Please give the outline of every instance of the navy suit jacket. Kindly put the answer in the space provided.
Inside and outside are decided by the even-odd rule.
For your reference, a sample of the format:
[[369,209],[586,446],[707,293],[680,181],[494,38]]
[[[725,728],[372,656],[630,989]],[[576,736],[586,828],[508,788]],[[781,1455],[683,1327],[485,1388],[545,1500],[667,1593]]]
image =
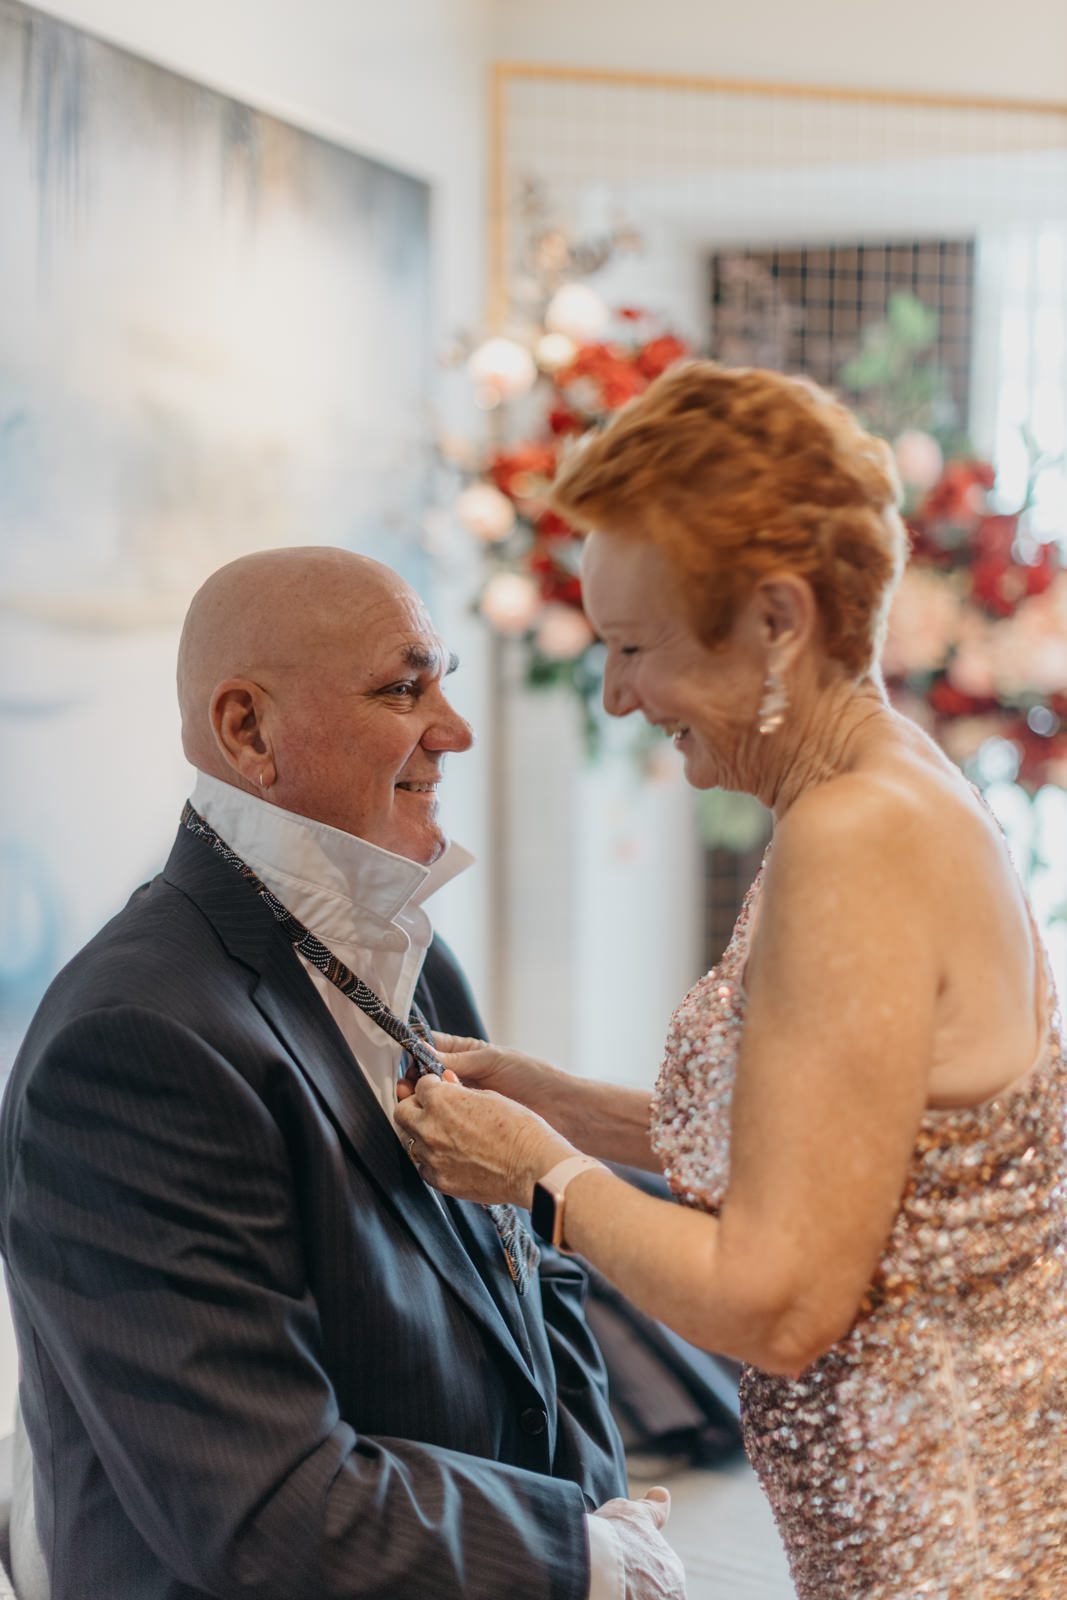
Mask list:
[[[15,1065],[0,1116],[0,1232],[22,1365],[21,1400],[34,1455],[37,1522],[56,1600],[329,1600],[333,1597],[420,1600],[583,1600],[589,1579],[584,1511],[625,1488],[621,1450],[606,1404],[603,1367],[584,1320],[582,1270],[549,1251],[526,1297],[514,1293],[494,1228],[481,1208],[437,1199],[422,1183],[287,938],[249,887],[200,840],[181,829],[167,866],[69,965],[46,994]],[[435,940],[418,993],[431,1022],[458,1033],[483,1032],[455,959]]]

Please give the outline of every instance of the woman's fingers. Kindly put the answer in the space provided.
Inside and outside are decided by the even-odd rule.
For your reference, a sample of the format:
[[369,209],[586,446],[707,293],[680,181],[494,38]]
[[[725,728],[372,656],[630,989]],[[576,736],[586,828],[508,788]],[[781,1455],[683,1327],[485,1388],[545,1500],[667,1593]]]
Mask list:
[[531,1060],[516,1052],[502,1049],[490,1043],[471,1041],[468,1048],[455,1051],[438,1048],[435,1053],[444,1064],[454,1070],[461,1081],[469,1085],[479,1087],[491,1086],[496,1090],[516,1076],[516,1068],[520,1069],[531,1064]]
[[[427,1073],[419,1078],[415,1086],[415,1098],[421,1106],[428,1106],[434,1094],[441,1092],[444,1080],[431,1073]],[[456,1085],[459,1081],[453,1072],[448,1079],[449,1085]]]
[[465,1052],[485,1048],[489,1042],[483,1039],[452,1035],[434,1030],[431,1035],[435,1050],[439,1052],[452,1053]]
[[[414,1072],[410,1072],[407,1076],[398,1082],[397,1089],[397,1100],[403,1101],[413,1097],[417,1084],[421,1080]],[[442,1081],[452,1084],[459,1084],[460,1081],[455,1072],[447,1068],[442,1075]]]

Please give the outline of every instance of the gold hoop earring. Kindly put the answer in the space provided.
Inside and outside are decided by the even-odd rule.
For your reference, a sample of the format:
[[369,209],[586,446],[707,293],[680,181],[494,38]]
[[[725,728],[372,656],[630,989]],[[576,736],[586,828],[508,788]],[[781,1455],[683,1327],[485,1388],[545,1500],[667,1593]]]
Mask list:
[[773,735],[780,729],[784,722],[789,703],[788,695],[783,676],[779,670],[773,666],[768,668],[763,694],[757,714],[759,734],[763,736]]

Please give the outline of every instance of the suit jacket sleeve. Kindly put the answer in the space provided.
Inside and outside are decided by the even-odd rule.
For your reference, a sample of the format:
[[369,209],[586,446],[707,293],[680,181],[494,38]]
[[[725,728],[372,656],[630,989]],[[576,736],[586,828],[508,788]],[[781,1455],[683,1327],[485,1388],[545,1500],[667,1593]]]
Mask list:
[[582,1600],[589,1579],[582,1495],[574,1484],[415,1441],[363,1436],[341,1415],[323,1360],[321,1331],[291,1221],[294,1178],[279,1127],[247,1080],[189,1027],[150,1011],[116,1006],[84,1015],[52,1037],[39,1059],[4,1151],[10,1190],[6,1250],[38,1339],[73,1403],[126,1514],[160,1561],[186,1585],[224,1600],[412,1596],[425,1600]]
[[[609,1409],[607,1377],[603,1359],[584,1315],[588,1276],[576,1260],[542,1245],[540,1275],[545,1322],[557,1378],[558,1431],[554,1473],[580,1484],[590,1509],[627,1492],[625,1464],[621,1441]],[[469,1037],[489,1037],[473,996],[457,960],[443,940],[436,936],[426,957],[420,995],[429,1020],[443,1031]]]

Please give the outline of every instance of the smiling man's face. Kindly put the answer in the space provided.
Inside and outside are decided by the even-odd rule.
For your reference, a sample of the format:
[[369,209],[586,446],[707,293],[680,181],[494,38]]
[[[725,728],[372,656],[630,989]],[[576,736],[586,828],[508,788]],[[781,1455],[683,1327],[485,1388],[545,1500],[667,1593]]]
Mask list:
[[472,730],[444,696],[444,679],[455,663],[445,650],[418,595],[393,570],[368,558],[331,547],[298,547],[252,553],[216,571],[193,597],[183,631],[177,670],[183,745],[191,764],[287,810],[307,816],[425,865],[435,861],[447,844],[438,820],[437,790],[446,753],[467,750],[473,742]]
[[317,637],[308,641],[307,658],[276,675],[270,691],[275,702],[274,742],[278,772],[270,797],[276,804],[322,821],[399,855],[430,865],[447,845],[438,818],[438,789],[445,754],[469,749],[473,741],[470,727],[448,702],[443,681],[453,665],[417,595],[401,579],[379,581],[369,595],[365,585],[346,609],[342,595],[334,595],[318,617]]

